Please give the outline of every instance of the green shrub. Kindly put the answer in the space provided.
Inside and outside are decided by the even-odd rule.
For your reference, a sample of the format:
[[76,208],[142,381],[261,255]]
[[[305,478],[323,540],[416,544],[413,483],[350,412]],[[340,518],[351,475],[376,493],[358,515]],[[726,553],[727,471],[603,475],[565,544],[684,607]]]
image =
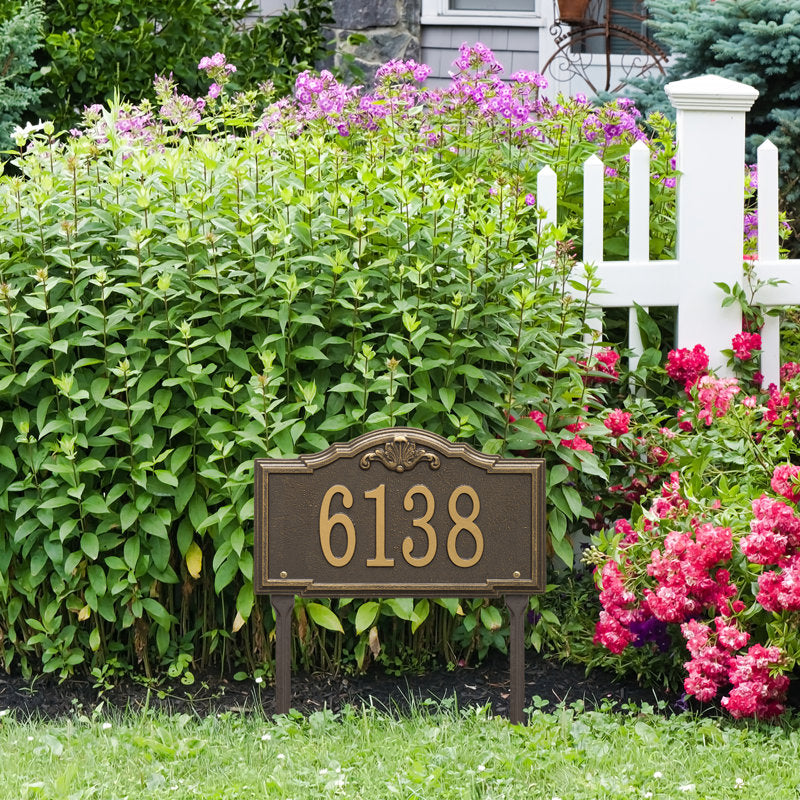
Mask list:
[[42,0],[27,0],[23,3],[16,0],[3,0],[0,4],[0,149],[7,149],[11,144],[10,134],[13,127],[21,122],[25,112],[37,102],[43,90],[35,84],[37,69],[33,54],[41,47],[43,21]]
[[[0,659],[65,675],[81,664],[102,671],[138,660],[149,673],[157,660],[179,672],[192,663],[245,661],[251,669],[270,660],[268,604],[254,602],[252,582],[252,458],[316,451],[374,428],[401,424],[421,427],[494,453],[528,452],[547,458],[551,551],[571,563],[572,533],[621,500],[599,498],[611,474],[629,477],[631,463],[643,464],[650,442],[636,440],[619,409],[611,428],[599,418],[612,394],[620,403],[629,382],[615,383],[617,355],[587,343],[588,292],[597,282],[577,272],[568,231],[580,228],[579,219],[543,229],[532,192],[540,165],[551,162],[570,191],[574,161],[603,146],[624,172],[623,144],[634,136],[616,105],[595,112],[583,103],[541,101],[525,75],[513,87],[539,114],[537,134],[517,136],[503,106],[491,115],[463,95],[463,84],[431,98],[391,72],[366,99],[337,84],[329,73],[298,78],[297,101],[281,100],[253,118],[254,94],[227,96],[224,83],[236,74],[220,55],[202,63],[219,88],[199,102],[177,93],[170,79],[157,79],[158,112],[149,104],[89,108],[82,134],[58,138],[50,125],[19,141],[18,176],[0,178],[0,398]],[[298,659],[307,664],[363,664],[383,643],[386,663],[421,661],[438,649],[450,658],[504,647],[507,630],[500,611],[485,601],[337,603],[335,620],[322,602],[297,601]],[[464,67],[458,81],[502,99],[508,90],[477,64]],[[624,236],[620,178],[607,225]],[[628,400],[631,413],[655,414],[647,400]],[[654,144],[664,175],[671,152]],[[603,124],[617,132],[591,142]],[[654,197],[664,198],[664,185],[654,177]]]
[[297,71],[311,67],[329,53],[323,27],[332,22],[329,0],[300,0],[293,9],[247,27],[242,23],[253,3],[242,4],[239,0],[123,0],[113,3],[102,0],[46,0],[46,93],[37,110],[42,119],[54,119],[59,130],[74,125],[86,105],[108,102],[118,95],[137,101],[147,93],[155,74],[173,74],[185,91],[198,96],[206,86],[196,68],[200,58],[210,52],[224,51],[241,67],[237,79],[239,88],[253,88],[261,81],[272,80],[280,92],[287,92]]

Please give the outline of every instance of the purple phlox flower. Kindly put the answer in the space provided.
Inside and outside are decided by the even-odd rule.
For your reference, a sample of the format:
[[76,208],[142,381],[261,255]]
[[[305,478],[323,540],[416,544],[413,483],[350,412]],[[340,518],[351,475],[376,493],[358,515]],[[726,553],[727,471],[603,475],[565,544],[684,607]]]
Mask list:
[[664,177],[660,182],[667,188],[675,188],[678,180],[674,177]]
[[641,621],[634,621],[630,623],[630,630],[634,637],[633,643],[635,647],[641,647],[650,642],[654,643],[661,652],[667,652],[671,645],[671,639],[667,631],[667,624],[664,622],[654,617],[650,617]]
[[459,57],[452,63],[460,72],[474,72],[475,76],[485,75],[504,71],[503,67],[496,59],[493,52],[479,41],[472,48],[465,41],[459,49]]
[[213,83],[209,86],[207,94],[208,98],[212,99],[216,99],[220,94],[223,88],[217,83]]
[[744,215],[744,235],[746,239],[756,237],[758,233],[758,216],[757,212],[753,212]]
[[376,84],[391,82],[393,80],[404,81],[413,80],[419,83],[423,82],[430,74],[431,68],[425,64],[419,64],[413,59],[406,61],[398,59],[392,59],[377,70],[375,77]]
[[522,70],[518,70],[509,77],[511,81],[521,84],[529,84],[538,88],[548,88],[548,81],[544,76],[537,72]]
[[609,167],[605,167],[605,171],[604,169],[605,176],[610,178],[613,177],[617,177],[618,173],[618,172],[615,168]]
[[577,93],[575,96],[575,101],[579,104],[583,105],[588,104],[587,96],[583,93]]
[[536,200],[535,195],[531,193],[527,193],[524,198],[524,201],[527,206],[533,206],[536,204]]

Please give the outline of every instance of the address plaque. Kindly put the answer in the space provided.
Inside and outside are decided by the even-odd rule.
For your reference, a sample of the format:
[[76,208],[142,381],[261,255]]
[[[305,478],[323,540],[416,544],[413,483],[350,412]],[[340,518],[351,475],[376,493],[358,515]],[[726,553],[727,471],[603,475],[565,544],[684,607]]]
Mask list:
[[255,459],[255,592],[321,597],[488,596],[541,593],[545,588],[545,533],[544,462],[540,459],[502,459],[419,429],[396,427],[371,432],[318,453],[287,459]]

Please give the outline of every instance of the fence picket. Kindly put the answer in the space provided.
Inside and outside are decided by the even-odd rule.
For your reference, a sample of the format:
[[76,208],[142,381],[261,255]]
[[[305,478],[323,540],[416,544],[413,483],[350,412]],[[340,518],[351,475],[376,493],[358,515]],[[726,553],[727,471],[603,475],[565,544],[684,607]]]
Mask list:
[[603,257],[603,218],[604,166],[602,162],[596,155],[592,155],[584,162],[584,179],[583,202],[584,208],[583,237],[583,263],[599,264]]
[[550,166],[546,166],[537,174],[537,204],[544,213],[544,217],[540,220],[539,227],[540,232],[547,225],[557,223],[557,176],[554,170]]
[[779,256],[779,242],[778,227],[779,223],[778,194],[778,149],[771,141],[765,140],[759,147],[757,151],[757,168],[758,182],[757,199],[758,221],[758,253],[759,259],[768,260],[777,260]]
[[647,261],[649,257],[650,227],[650,149],[642,140],[634,144],[630,151],[629,212],[629,225],[630,229],[629,244],[629,260],[634,261]]

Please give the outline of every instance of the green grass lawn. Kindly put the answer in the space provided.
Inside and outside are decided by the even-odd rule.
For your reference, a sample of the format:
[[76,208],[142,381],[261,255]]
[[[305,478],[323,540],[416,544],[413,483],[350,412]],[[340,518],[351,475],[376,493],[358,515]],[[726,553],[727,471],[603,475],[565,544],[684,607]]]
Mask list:
[[423,707],[400,719],[372,710],[347,709],[339,715],[319,711],[306,719],[290,716],[273,721],[230,713],[201,719],[190,716],[77,714],[56,722],[19,721],[7,713],[0,720],[0,798],[83,799],[162,798],[294,798],[340,797],[379,800],[386,798],[539,798],[569,800],[611,798],[754,798],[774,800],[800,797],[800,719],[793,717],[778,726],[685,716],[666,718],[645,709],[615,714],[571,707],[549,714],[534,712],[527,726],[515,726],[482,710]]

